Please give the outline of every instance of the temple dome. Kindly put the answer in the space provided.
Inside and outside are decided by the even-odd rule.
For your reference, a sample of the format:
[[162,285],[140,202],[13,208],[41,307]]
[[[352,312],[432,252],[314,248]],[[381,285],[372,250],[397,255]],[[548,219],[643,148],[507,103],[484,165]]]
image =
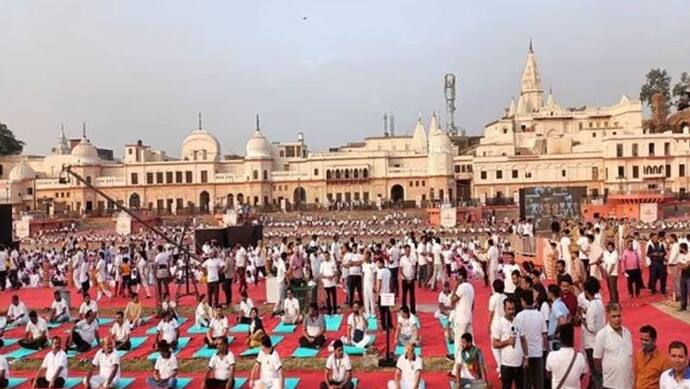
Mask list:
[[182,158],[188,160],[216,160],[220,159],[221,149],[219,141],[214,136],[204,129],[197,129],[185,138],[182,144]]
[[269,141],[263,134],[260,129],[257,128],[252,138],[249,139],[246,146],[246,159],[272,159],[272,147]]
[[98,155],[98,151],[96,147],[84,136],[78,144],[72,149],[70,154],[76,162],[84,162],[97,161],[100,159]]
[[10,182],[18,182],[35,178],[36,174],[34,170],[27,164],[23,161],[12,168],[10,172],[8,177]]

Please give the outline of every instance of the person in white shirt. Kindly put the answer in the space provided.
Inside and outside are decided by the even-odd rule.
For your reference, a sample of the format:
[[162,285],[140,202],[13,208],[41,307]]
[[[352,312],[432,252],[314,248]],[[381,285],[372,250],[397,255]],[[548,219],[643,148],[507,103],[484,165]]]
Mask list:
[[587,237],[584,229],[580,227],[579,232],[579,237],[576,242],[578,247],[578,257],[583,264],[587,272],[589,268],[589,247],[590,243],[588,237]]
[[[109,388],[114,388],[117,384],[120,378],[120,361],[118,353],[114,351],[112,339],[105,338],[101,349],[96,353],[89,370],[83,382],[86,389]],[[92,374],[96,368],[100,369],[97,375]]]
[[208,327],[213,315],[212,309],[208,302],[205,300],[205,296],[202,294],[197,295],[197,306],[195,310],[195,326],[200,327]]
[[177,305],[177,301],[171,299],[169,294],[164,294],[163,299],[159,312],[159,317],[164,318],[166,313],[169,313],[173,318],[177,319],[178,315],[176,311]]
[[349,357],[344,353],[343,344],[340,340],[336,340],[333,345],[334,351],[328,358],[326,362],[326,366],[324,376],[325,380],[320,383],[320,389],[354,389],[354,386],[351,381],[352,375],[352,366]]
[[493,285],[494,281],[498,278],[498,273],[500,254],[499,250],[496,244],[493,239],[489,239],[488,242],[489,247],[487,252],[488,262],[488,275],[489,283]]
[[390,247],[387,251],[388,256],[387,267],[390,271],[391,275],[391,286],[390,290],[395,294],[396,298],[398,294],[398,274],[401,255],[401,252],[395,239],[391,238],[389,242],[390,243]]
[[360,348],[366,348],[371,340],[371,336],[366,334],[368,324],[367,320],[360,310],[359,302],[356,301],[353,305],[352,311],[347,318],[347,332],[346,336],[341,337],[341,341],[345,344],[353,345]]
[[235,386],[234,371],[235,373],[235,359],[233,353],[228,350],[228,345],[227,338],[221,338],[217,344],[217,351],[210,359],[202,387],[202,389],[233,389]]
[[240,293],[241,299],[240,303],[240,307],[237,318],[237,322],[243,324],[250,324],[252,320],[251,319],[251,311],[253,307],[254,309],[254,304],[251,298],[249,298],[246,291],[241,291]]
[[364,299],[363,302],[365,314],[368,317],[375,316],[375,311],[376,303],[374,291],[376,272],[376,266],[372,261],[370,251],[366,250],[363,255],[363,262],[361,268]]
[[[402,277],[402,299],[401,304],[408,306],[413,314],[416,314],[415,284],[416,274],[416,262],[411,253],[411,249],[409,245],[404,245],[404,253],[400,260],[400,269]],[[409,302],[406,300],[409,293]]]
[[660,375],[660,389],[679,389],[690,388],[690,372],[688,348],[686,344],[681,341],[674,341],[670,343],[668,350],[671,367]]
[[18,341],[21,347],[29,349],[40,349],[47,345],[49,335],[47,322],[43,318],[39,317],[35,310],[29,313],[29,320],[26,326],[24,338]]
[[347,285],[349,305],[352,307],[354,301],[354,295],[357,291],[359,301],[363,301],[362,278],[362,256],[357,253],[357,244],[352,244],[350,245],[346,245],[347,252],[343,258],[342,267],[347,269],[348,273],[346,281]]
[[146,381],[149,387],[155,389],[175,389],[177,386],[177,381],[178,363],[176,357],[167,346],[159,349],[159,355],[155,363],[152,377],[147,377]]
[[326,292],[326,312],[328,315],[332,315],[336,314],[338,309],[337,302],[336,284],[338,276],[338,272],[337,265],[331,257],[330,253],[326,251],[320,264],[319,273],[324,291]]
[[283,305],[287,287],[287,281],[286,277],[287,271],[286,263],[288,256],[287,252],[281,252],[280,256],[277,259],[274,264],[276,269],[276,281],[278,285],[278,302],[274,306],[273,315],[277,314],[283,307]]
[[492,348],[497,350],[499,359],[498,361],[501,383],[504,388],[511,388],[513,384],[519,389],[523,388],[523,382],[524,378],[523,369],[523,359],[524,355],[521,343],[518,339],[519,335],[513,323],[516,310],[516,305],[514,301],[510,299],[504,299],[502,303],[503,306],[504,316],[497,319],[495,325],[493,325],[491,333],[492,339]]
[[438,281],[442,284],[445,280],[446,276],[444,270],[442,254],[443,248],[441,244],[440,238],[436,237],[431,239],[432,241],[430,253],[432,262],[432,266],[433,272],[429,280],[428,285],[432,287],[432,291],[436,291]]
[[10,372],[9,365],[7,360],[5,356],[0,354],[0,388],[6,388],[9,386]]
[[281,318],[282,323],[287,324],[299,324],[302,320],[302,316],[300,312],[300,305],[298,300],[294,297],[292,289],[288,289],[286,298],[283,303],[283,315]]
[[307,348],[320,349],[326,341],[324,334],[325,334],[326,326],[324,316],[319,313],[318,305],[314,302],[309,308],[309,314],[304,318],[303,333],[299,340],[300,347]]
[[606,317],[605,308],[599,293],[600,286],[597,280],[592,278],[584,282],[584,294],[586,301],[586,309],[584,309],[584,316],[582,324],[582,345],[586,355],[591,375],[591,380],[599,385],[594,387],[601,387],[601,375],[594,367],[593,351],[595,343],[596,336],[601,329],[606,325]]
[[454,342],[456,345],[460,344],[460,339],[463,334],[468,333],[472,334],[473,332],[472,323],[475,292],[473,287],[467,280],[467,269],[463,267],[457,270],[458,284],[452,298],[452,301],[455,307],[454,326]]
[[551,378],[551,387],[563,389],[580,389],[582,386],[582,381],[589,371],[588,365],[584,356],[573,348],[574,342],[574,329],[572,324],[569,323],[559,326],[560,350],[550,352],[547,357],[545,366],[547,373]]
[[157,332],[155,341],[153,346],[155,351],[158,347],[158,346],[161,341],[166,343],[173,350],[177,348],[177,344],[179,336],[179,325],[177,321],[172,316],[171,312],[166,312],[164,317],[157,326]]
[[394,380],[390,380],[387,385],[388,389],[418,389],[421,382],[421,375],[423,368],[423,363],[422,358],[415,355],[415,345],[412,343],[408,343],[405,347],[405,351],[397,360]]
[[209,306],[213,307],[220,304],[219,297],[219,285],[220,273],[225,263],[218,258],[217,257],[217,252],[214,250],[210,258],[203,262],[202,267],[205,271],[207,282],[207,288],[208,302]]
[[394,339],[396,339],[398,344],[403,346],[409,343],[421,344],[421,338],[418,332],[418,320],[415,315],[411,314],[407,306],[402,306],[399,314],[397,318],[397,324]]
[[[497,326],[500,320],[504,315],[504,302],[507,298],[504,293],[504,281],[497,279],[492,282],[493,293],[489,299],[488,309],[490,314],[489,323],[489,335],[493,338],[495,338],[497,334],[498,328]],[[497,365],[497,369],[500,369],[501,365],[501,361],[500,350],[492,346],[492,353]]]
[[18,295],[13,295],[10,306],[8,308],[6,318],[6,324],[9,325],[11,324],[17,326],[25,325],[28,321],[28,312],[27,308],[24,303],[20,301]]
[[438,305],[436,310],[434,313],[434,317],[438,319],[448,319],[453,308],[452,301],[452,292],[450,288],[450,283],[446,281],[443,285],[443,288],[439,294],[437,301],[438,301]]
[[91,311],[87,311],[85,318],[77,322],[74,326],[70,334],[67,338],[66,345],[67,348],[71,348],[73,343],[75,349],[79,352],[86,352],[99,343],[98,324],[94,315]]
[[668,243],[669,247],[668,266],[668,271],[671,276],[672,288],[673,292],[672,297],[673,301],[679,300],[681,295],[681,268],[679,265],[679,260],[680,248],[679,241],[676,234],[672,233],[669,237]]
[[44,357],[41,365],[32,381],[32,388],[63,388],[68,375],[68,361],[66,353],[62,349],[62,344],[60,336],[54,336],[52,340],[51,350]]
[[569,237],[570,235],[570,229],[565,229],[564,233],[559,242],[559,256],[561,260],[565,261],[566,267],[566,273],[572,274],[572,260],[570,251],[570,247],[571,241]]
[[54,299],[49,310],[49,317],[48,321],[51,323],[61,323],[68,322],[70,319],[69,306],[68,308],[66,301],[62,297],[59,291],[54,291]]
[[[284,388],[284,380],[282,367],[282,363],[278,354],[273,348],[271,340],[269,336],[264,336],[260,350],[256,360],[252,368],[249,378],[249,389],[280,389]],[[259,380],[255,380],[256,376],[260,371]]]
[[631,335],[630,331],[622,325],[622,310],[619,304],[609,304],[606,309],[608,324],[596,335],[593,353],[594,362],[597,370],[602,372],[603,378],[603,386],[607,388],[633,388],[633,351]]
[[620,264],[619,263],[619,254],[615,247],[614,242],[609,241],[606,245],[606,249],[603,255],[603,264],[607,277],[607,282],[609,293],[611,303],[618,303],[619,299],[617,282]]
[[224,313],[222,309],[216,307],[214,316],[210,323],[209,328],[204,339],[206,344],[210,348],[215,348],[217,343],[221,339],[226,338],[228,333],[229,325],[227,318]]
[[514,322],[515,329],[520,337],[521,346],[524,354],[523,361],[523,367],[526,363],[527,367],[524,371],[526,388],[544,388],[544,352],[547,348],[548,341],[547,332],[547,327],[542,315],[534,305],[534,297],[532,293],[523,293],[521,297],[521,301],[523,308],[516,316]]
[[83,301],[79,309],[78,314],[80,319],[84,319],[86,316],[86,312],[90,311],[94,314],[97,319],[98,315],[98,306],[96,301],[91,300],[89,293],[84,293],[83,297]]
[[130,334],[132,326],[124,317],[124,313],[120,311],[116,313],[116,318],[114,322],[109,331],[111,337],[115,344],[115,348],[118,350],[131,350]]

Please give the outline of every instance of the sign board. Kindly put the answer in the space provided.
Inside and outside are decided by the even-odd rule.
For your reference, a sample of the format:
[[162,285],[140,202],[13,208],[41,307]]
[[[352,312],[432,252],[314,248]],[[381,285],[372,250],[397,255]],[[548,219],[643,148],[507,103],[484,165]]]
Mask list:
[[384,307],[390,307],[395,306],[395,294],[393,293],[381,293],[380,296],[381,302],[381,306]]
[[581,216],[580,207],[581,198],[585,197],[587,192],[587,188],[583,186],[579,187],[538,187],[524,188],[519,190],[520,202],[520,217],[532,219],[536,226],[537,230],[547,230],[553,218],[564,219],[577,218]]
[[451,228],[457,226],[457,210],[455,207],[443,206],[440,209],[440,225],[446,228]]
[[234,209],[230,209],[226,211],[226,212],[223,216],[223,225],[226,226],[232,226],[237,225],[237,213]]
[[33,217],[28,215],[23,217],[19,220],[14,223],[15,233],[16,237],[20,239],[26,238],[30,236],[30,224]]
[[658,218],[658,204],[654,203],[641,203],[639,211],[639,218],[641,222],[650,223],[655,222]]
[[132,220],[130,216],[124,212],[120,212],[116,222],[116,233],[123,235],[127,235],[131,233]]
[[285,198],[284,198],[280,200],[280,209],[284,212],[286,212],[287,208],[287,203]]

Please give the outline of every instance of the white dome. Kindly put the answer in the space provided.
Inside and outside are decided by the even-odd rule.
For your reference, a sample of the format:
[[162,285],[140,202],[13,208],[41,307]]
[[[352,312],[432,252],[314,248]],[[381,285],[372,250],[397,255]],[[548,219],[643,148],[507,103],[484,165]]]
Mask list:
[[79,143],[73,148],[70,154],[76,162],[87,162],[98,161],[99,159],[97,148],[91,144],[89,140],[84,136]]
[[182,158],[189,160],[216,160],[220,159],[221,149],[219,141],[207,131],[202,129],[193,130],[190,135],[186,137],[182,144]]
[[272,152],[271,154],[272,147],[270,143],[264,135],[263,135],[259,129],[257,129],[253,137],[247,142],[246,149],[246,159],[272,159]]
[[36,174],[34,170],[27,164],[23,161],[12,168],[10,172],[8,177],[10,182],[17,182],[35,178]]

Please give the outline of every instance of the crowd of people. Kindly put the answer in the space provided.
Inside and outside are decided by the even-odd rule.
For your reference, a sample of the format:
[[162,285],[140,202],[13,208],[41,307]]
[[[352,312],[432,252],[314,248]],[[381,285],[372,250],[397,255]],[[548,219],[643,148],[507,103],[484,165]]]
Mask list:
[[[0,247],[0,286],[5,290],[22,288],[26,273],[36,274],[35,285],[48,285],[56,289],[49,308],[27,307],[17,292],[0,323],[0,342],[6,328],[24,326],[25,334],[18,344],[27,349],[50,348],[32,382],[35,387],[63,387],[68,376],[67,352],[84,353],[99,347],[83,384],[89,388],[113,387],[121,377],[119,351],[134,348],[130,332],[146,323],[140,298],[158,298],[155,349],[158,354],[148,385],[154,388],[176,388],[179,365],[174,352],[179,348],[181,315],[170,286],[192,277],[207,288],[198,298],[193,321],[208,348],[215,350],[203,380],[203,388],[233,388],[235,377],[235,357],[228,347],[229,328],[236,323],[246,324],[246,345],[259,350],[248,380],[252,388],[282,388],[285,377],[281,360],[247,285],[274,276],[278,297],[271,314],[280,318],[280,325],[300,327],[299,347],[318,350],[327,347],[329,351],[322,388],[352,388],[356,374],[345,348],[353,347],[366,351],[373,345],[369,322],[376,321],[378,330],[391,330],[393,343],[404,350],[395,362],[396,370],[387,386],[392,389],[418,389],[423,378],[423,359],[417,352],[427,337],[421,331],[416,294],[420,288],[438,293],[438,306],[433,316],[443,325],[444,338],[456,349],[447,356],[454,364],[449,374],[458,389],[488,383],[490,376],[485,354],[494,359],[502,388],[610,388],[678,388],[690,384],[687,345],[680,339],[662,350],[656,346],[657,330],[652,323],[637,329],[643,348],[634,353],[631,332],[623,324],[623,310],[618,289],[618,276],[626,277],[628,295],[633,299],[645,290],[670,296],[682,311],[687,309],[690,266],[687,236],[665,231],[641,231],[625,221],[602,220],[595,223],[554,221],[542,268],[529,261],[518,263],[510,242],[511,235],[533,238],[535,229],[529,220],[484,223],[448,230],[428,229],[402,214],[382,219],[336,221],[304,218],[292,223],[268,221],[263,243],[225,248],[213,241],[201,243],[198,254],[187,255],[188,247],[164,244],[146,232],[123,238],[100,233],[63,237],[62,247],[40,248],[40,242],[28,251]],[[131,300],[116,316],[103,340],[99,335],[99,302],[121,295]],[[481,350],[475,343],[475,310],[489,310],[490,350]],[[325,336],[327,315],[347,314],[345,335],[329,342]],[[63,291],[72,285],[84,298],[74,317]],[[49,324],[71,323],[67,336],[50,336]],[[5,387],[10,373],[6,359],[0,355],[0,388]],[[171,227],[165,230],[181,243],[190,238],[188,230]],[[476,301],[475,288],[492,288],[489,301]],[[295,292],[307,289],[318,291],[302,303]],[[338,288],[344,292],[345,302],[338,303]],[[393,296],[395,308],[382,303]],[[646,267],[650,276],[645,283],[641,276]],[[574,342],[579,330],[581,342]]]

